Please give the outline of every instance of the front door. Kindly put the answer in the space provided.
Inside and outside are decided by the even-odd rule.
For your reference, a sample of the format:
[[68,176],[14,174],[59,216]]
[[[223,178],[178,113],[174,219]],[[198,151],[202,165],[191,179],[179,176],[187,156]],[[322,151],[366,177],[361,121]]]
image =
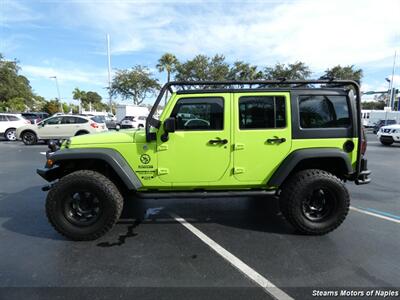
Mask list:
[[56,137],[59,133],[62,120],[62,117],[58,116],[60,117],[53,117],[46,120],[39,124],[38,125],[37,131],[38,131],[39,138],[46,139],[50,139]]
[[169,141],[158,143],[158,151],[159,167],[158,172],[160,179],[166,182],[172,182],[173,186],[198,185],[208,185],[209,182],[216,182],[227,172],[229,172],[231,139],[230,122],[230,94],[210,94],[206,96],[195,95],[191,96],[187,95],[183,95],[176,100],[173,110],[165,117],[174,117],[176,120],[176,131],[169,134]]
[[245,182],[259,184],[264,184],[278,166],[283,160],[289,152],[291,147],[291,139],[290,94],[282,92],[261,92],[256,94],[252,93],[235,93],[233,103],[234,109],[234,167],[233,172],[236,179]]

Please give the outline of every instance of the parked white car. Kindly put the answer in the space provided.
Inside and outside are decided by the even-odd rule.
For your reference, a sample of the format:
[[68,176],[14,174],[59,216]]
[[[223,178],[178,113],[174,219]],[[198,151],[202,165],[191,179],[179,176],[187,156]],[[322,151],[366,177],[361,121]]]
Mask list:
[[22,140],[27,145],[31,145],[36,144],[38,140],[66,139],[72,136],[94,133],[106,131],[108,130],[105,123],[99,123],[97,117],[89,117],[70,115],[61,115],[48,118],[37,124],[32,124],[17,128],[17,138]]
[[394,143],[400,143],[400,124],[392,124],[394,125],[382,126],[377,133],[377,136],[380,142],[384,145],[390,145]]
[[125,116],[121,121],[120,126],[122,129],[127,128],[143,128],[145,127],[146,119],[148,117],[144,116],[137,116],[139,117],[131,116]]
[[17,139],[16,130],[18,128],[25,125],[30,124],[30,121],[26,119],[20,114],[0,113],[0,135],[4,136],[6,140],[10,141],[14,141]]

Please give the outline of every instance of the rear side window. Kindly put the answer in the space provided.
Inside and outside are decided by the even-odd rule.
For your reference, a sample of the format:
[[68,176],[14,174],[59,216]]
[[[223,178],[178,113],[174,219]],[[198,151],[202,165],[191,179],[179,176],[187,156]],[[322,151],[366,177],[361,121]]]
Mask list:
[[104,123],[105,121],[105,117],[103,116],[95,116],[91,118],[91,120],[97,123]]
[[269,129],[286,127],[285,98],[281,96],[244,96],[239,98],[239,129]]
[[351,124],[350,120],[349,107],[346,96],[326,96],[312,95],[310,96],[299,96],[299,103],[300,125],[303,128],[348,128]]
[[170,117],[175,117],[176,121],[176,130],[192,131],[195,130],[223,130],[223,121],[224,117],[223,113],[224,107],[224,103],[222,98],[210,97],[205,98],[186,98],[178,100]]
[[7,117],[9,121],[17,121],[20,119],[18,117],[10,115],[7,116]]

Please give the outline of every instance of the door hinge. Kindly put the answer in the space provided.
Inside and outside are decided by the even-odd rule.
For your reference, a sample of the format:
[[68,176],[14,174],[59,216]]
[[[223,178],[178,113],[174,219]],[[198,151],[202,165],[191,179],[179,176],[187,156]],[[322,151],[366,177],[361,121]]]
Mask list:
[[161,145],[160,144],[157,148],[157,151],[163,151],[168,150],[168,145],[164,144]]
[[169,169],[165,168],[158,168],[157,173],[159,175],[164,175],[169,173]]
[[241,143],[235,143],[234,146],[234,150],[243,150],[245,145]]
[[233,170],[233,174],[240,174],[245,172],[245,169],[242,167],[234,167]]

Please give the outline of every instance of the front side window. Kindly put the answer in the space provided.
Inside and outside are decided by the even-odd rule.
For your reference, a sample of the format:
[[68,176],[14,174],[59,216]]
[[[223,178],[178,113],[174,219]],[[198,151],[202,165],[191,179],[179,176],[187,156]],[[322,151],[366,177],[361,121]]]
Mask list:
[[53,117],[55,118],[51,118],[45,121],[45,124],[48,125],[54,125],[61,124],[62,118],[63,117]]
[[350,125],[350,121],[349,108],[346,96],[323,96],[313,95],[311,96],[300,96],[299,101],[300,125],[303,128],[348,128]]
[[285,97],[279,96],[244,96],[239,98],[239,129],[265,129],[282,128],[286,127],[285,101]]
[[194,130],[223,130],[223,126],[224,114],[223,115],[224,105],[223,98],[211,97],[205,98],[186,98],[178,100],[170,117],[175,117],[176,121],[176,130],[183,130],[187,131]]
[[4,122],[8,121],[7,117],[4,115],[0,115],[0,122]]

